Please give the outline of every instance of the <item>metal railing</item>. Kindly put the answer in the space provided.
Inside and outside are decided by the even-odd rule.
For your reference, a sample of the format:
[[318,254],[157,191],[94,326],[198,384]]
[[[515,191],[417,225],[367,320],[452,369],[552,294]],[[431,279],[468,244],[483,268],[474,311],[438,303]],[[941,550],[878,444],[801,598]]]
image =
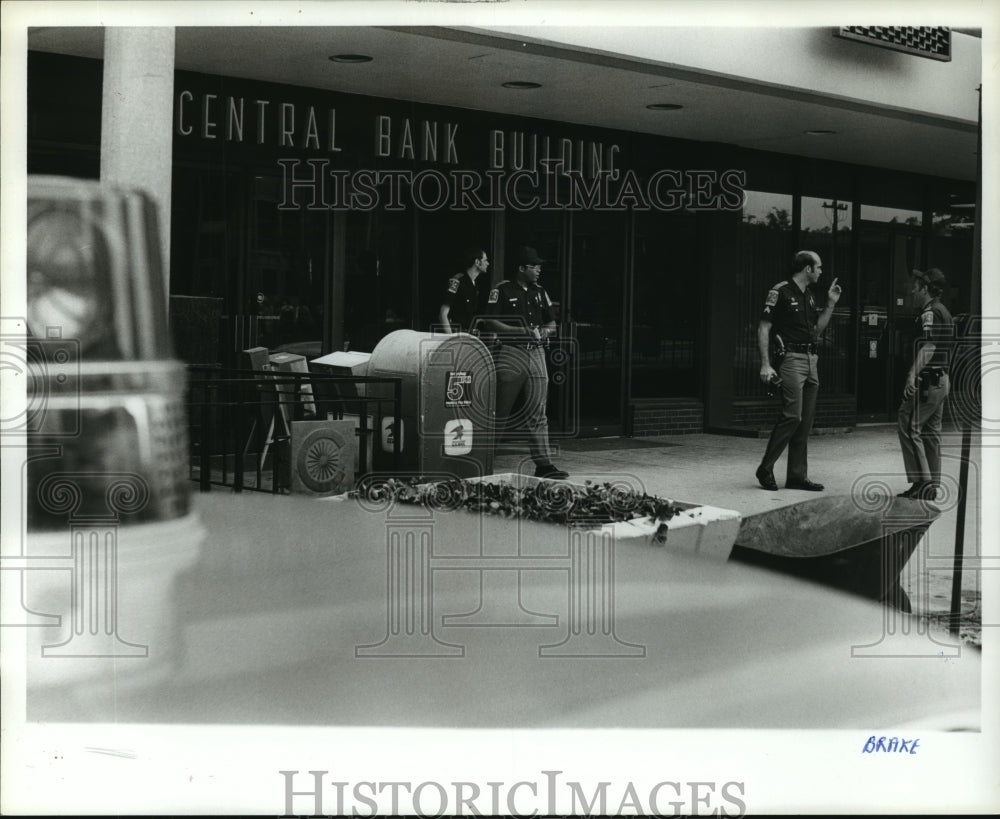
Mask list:
[[[398,425],[402,407],[402,379],[224,368],[212,365],[189,365],[187,397],[190,455],[188,476],[199,484],[200,491],[210,491],[213,486],[227,486],[237,493],[244,490],[283,494],[290,490],[289,457],[292,421],[354,420],[357,456],[355,479],[368,471],[374,444],[374,420],[392,416]],[[400,435],[392,435],[392,469],[398,469],[400,462]]]

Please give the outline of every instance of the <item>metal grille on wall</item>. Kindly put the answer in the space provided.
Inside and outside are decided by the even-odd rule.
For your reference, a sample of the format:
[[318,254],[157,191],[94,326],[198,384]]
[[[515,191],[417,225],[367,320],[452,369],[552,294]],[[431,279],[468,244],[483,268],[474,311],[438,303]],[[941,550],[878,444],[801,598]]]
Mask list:
[[942,61],[951,61],[951,29],[946,27],[865,26],[842,26],[834,32],[835,36],[863,42],[881,47]]

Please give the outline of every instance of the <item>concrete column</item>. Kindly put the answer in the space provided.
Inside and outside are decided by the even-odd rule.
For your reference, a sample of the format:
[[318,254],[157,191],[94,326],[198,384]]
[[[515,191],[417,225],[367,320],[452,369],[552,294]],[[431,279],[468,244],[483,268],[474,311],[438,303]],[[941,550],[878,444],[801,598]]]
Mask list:
[[172,124],[175,47],[175,30],[171,27],[141,28],[108,26],[105,30],[100,175],[102,182],[143,189],[152,196],[157,205],[163,251],[164,293],[169,294],[169,264],[172,164]]

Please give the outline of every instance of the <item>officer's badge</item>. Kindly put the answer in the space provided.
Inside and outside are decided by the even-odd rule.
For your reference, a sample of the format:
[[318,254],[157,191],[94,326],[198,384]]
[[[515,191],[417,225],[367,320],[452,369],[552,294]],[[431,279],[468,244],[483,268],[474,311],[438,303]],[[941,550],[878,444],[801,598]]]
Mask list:
[[453,294],[458,292],[459,287],[459,279],[455,278],[450,278],[448,285],[448,292]]
[[498,302],[499,296],[499,289],[493,289],[489,292],[488,299],[488,304],[494,304]]
[[768,292],[765,303],[767,307],[773,307],[777,304],[779,296],[778,290],[772,289]]

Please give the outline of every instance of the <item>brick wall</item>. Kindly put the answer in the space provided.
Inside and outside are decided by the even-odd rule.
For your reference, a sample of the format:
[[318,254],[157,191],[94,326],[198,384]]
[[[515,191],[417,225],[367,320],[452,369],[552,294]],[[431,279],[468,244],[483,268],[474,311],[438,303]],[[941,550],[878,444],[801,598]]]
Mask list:
[[[855,400],[853,396],[825,398],[821,395],[818,399],[814,428],[835,427],[854,427],[856,422]],[[733,426],[740,428],[751,428],[763,429],[772,427],[777,417],[781,402],[776,398],[765,402],[755,402],[739,403],[733,406]]]
[[[658,400],[633,401],[630,405],[630,434],[637,437],[645,436],[691,434],[704,432],[704,408],[702,402],[695,399]],[[837,428],[854,427],[856,423],[855,400],[853,396],[820,397],[817,403],[817,413],[813,428]],[[736,429],[748,429],[769,430],[775,422],[780,404],[778,399],[734,404],[732,412],[732,426]]]
[[633,436],[671,435],[700,433],[704,431],[704,408],[702,402],[694,399],[682,400],[646,401],[637,401],[630,404],[630,429]]

